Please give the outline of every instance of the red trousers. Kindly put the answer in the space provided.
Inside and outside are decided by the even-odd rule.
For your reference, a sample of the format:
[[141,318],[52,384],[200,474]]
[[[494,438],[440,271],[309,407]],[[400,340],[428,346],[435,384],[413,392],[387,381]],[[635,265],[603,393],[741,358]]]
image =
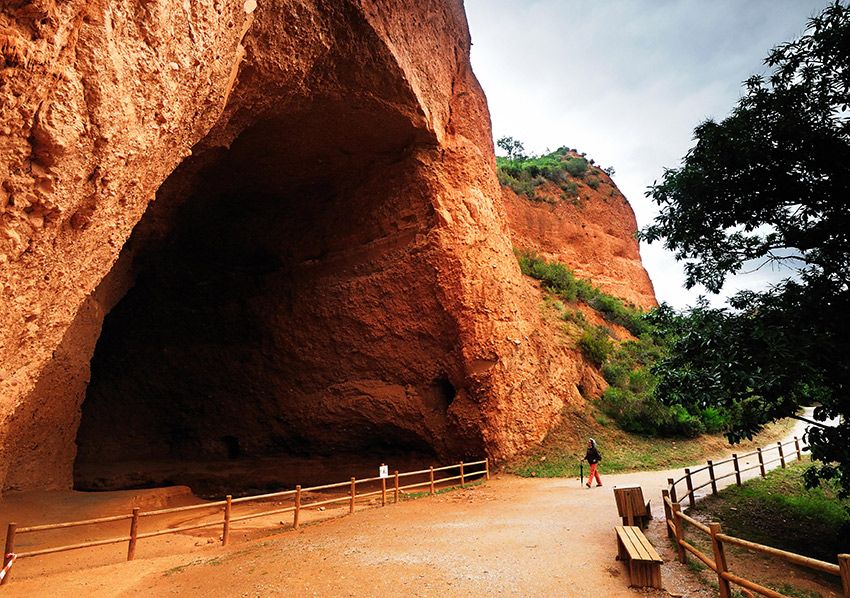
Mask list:
[[593,463],[589,465],[589,472],[588,476],[587,485],[590,486],[595,476],[597,485],[602,485],[601,478],[597,470],[597,463]]

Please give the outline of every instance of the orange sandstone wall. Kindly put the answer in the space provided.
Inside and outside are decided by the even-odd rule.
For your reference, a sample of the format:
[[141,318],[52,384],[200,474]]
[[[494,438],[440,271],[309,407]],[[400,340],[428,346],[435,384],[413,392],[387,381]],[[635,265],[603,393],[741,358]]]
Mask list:
[[[296,429],[305,447],[331,446],[339,438],[356,447],[358,431],[391,430],[406,443],[413,437],[443,458],[487,452],[496,459],[507,458],[545,436],[566,401],[577,400],[574,366],[550,367],[556,353],[539,331],[538,296],[520,276],[512,251],[495,169],[487,104],[469,65],[469,36],[460,0],[230,1],[203,3],[127,0],[43,0],[6,7],[0,19],[3,42],[0,85],[0,399],[0,489],[69,488],[82,409],[88,454],[98,459],[97,440],[118,450],[123,440],[160,444],[166,434],[132,418],[149,398],[176,391],[182,379],[170,355],[190,359],[185,372],[238,372],[237,357],[261,376],[260,390],[191,388],[178,397],[182,417],[198,438],[190,450],[205,452],[208,421],[231,421],[262,436],[270,421],[278,427],[255,450],[283,449]],[[250,270],[224,250],[220,269],[196,255],[206,274],[229,273],[218,289],[251,288],[257,296],[202,294],[210,280],[157,265],[176,246],[192,247],[192,212],[219,214],[224,247],[248,236],[269,270]],[[152,323],[115,342],[121,319],[138,326],[132,307],[149,281],[181,281],[193,276],[192,315],[216,307],[207,323],[170,337]],[[241,331],[240,322],[249,322],[266,335],[245,350],[219,345],[222,325]],[[130,390],[103,398],[104,379],[126,371]],[[102,363],[100,341],[121,352],[105,375],[89,365]],[[185,307],[172,289],[154,297],[173,313]],[[283,243],[291,232],[309,236],[309,246]],[[288,221],[275,228],[286,213],[302,220],[299,228]],[[286,384],[297,361],[299,385]],[[108,410],[88,416],[91,400]]]
[[595,190],[583,185],[579,188],[580,197],[574,201],[559,199],[560,191],[554,188],[542,192],[552,202],[537,202],[518,196],[508,187],[502,187],[502,196],[514,245],[519,249],[535,251],[545,257],[563,262],[572,268],[579,277],[591,280],[604,291],[642,308],[658,306],[652,283],[641,261],[638,242],[635,237],[637,225],[633,210],[609,176],[600,171],[594,173],[600,180],[600,186]]

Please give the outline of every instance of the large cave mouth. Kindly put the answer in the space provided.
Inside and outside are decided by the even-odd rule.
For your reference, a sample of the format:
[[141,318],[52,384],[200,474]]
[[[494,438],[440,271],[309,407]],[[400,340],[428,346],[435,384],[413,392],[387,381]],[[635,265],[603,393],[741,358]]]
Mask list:
[[370,475],[382,461],[401,469],[446,455],[458,375],[455,325],[440,305],[429,232],[434,222],[429,183],[418,154],[428,149],[429,137],[392,109],[324,104],[255,124],[240,135],[228,149],[205,149],[183,163],[165,182],[123,251],[133,263],[134,283],[106,317],[94,354],[78,435],[74,477],[76,489],[113,489],[188,483],[198,494],[213,495]]

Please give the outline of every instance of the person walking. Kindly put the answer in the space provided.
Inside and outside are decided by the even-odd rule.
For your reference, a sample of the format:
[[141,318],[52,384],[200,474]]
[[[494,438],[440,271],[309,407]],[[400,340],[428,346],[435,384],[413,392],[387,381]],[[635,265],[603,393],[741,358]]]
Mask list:
[[589,469],[588,480],[586,485],[589,489],[591,487],[591,483],[595,477],[597,482],[596,486],[598,487],[602,486],[601,478],[597,468],[598,463],[603,459],[599,452],[594,439],[590,437],[586,453],[584,458],[589,464]]

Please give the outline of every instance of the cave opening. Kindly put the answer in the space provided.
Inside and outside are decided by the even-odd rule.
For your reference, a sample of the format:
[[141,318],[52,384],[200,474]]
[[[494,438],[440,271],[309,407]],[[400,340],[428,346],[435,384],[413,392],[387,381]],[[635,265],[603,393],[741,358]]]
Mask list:
[[382,106],[326,103],[263,121],[244,130],[228,148],[200,148],[165,181],[122,252],[119,263],[131,263],[132,283],[105,318],[92,360],[77,438],[74,483],[78,490],[105,490],[185,484],[204,497],[341,480],[351,475],[371,475],[382,462],[404,471],[452,454],[452,404],[458,392],[457,327],[441,307],[429,233],[435,223],[428,182],[417,155],[433,141],[401,114]]

